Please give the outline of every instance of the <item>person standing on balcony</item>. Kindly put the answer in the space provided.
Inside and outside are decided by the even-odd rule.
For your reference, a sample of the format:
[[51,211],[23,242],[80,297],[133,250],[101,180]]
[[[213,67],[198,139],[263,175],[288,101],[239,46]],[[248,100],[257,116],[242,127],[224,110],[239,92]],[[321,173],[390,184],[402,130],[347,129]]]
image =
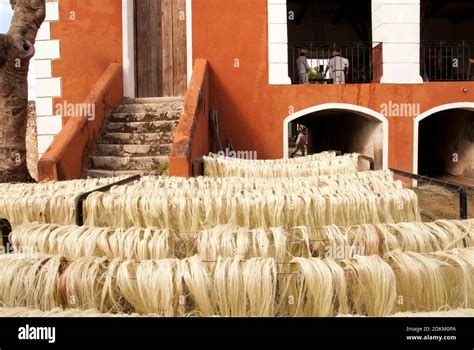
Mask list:
[[306,155],[307,138],[306,135],[307,133],[306,128],[301,128],[299,131],[299,132],[296,143],[296,147],[295,151],[291,154],[290,158],[294,158],[294,157],[299,150],[304,158],[305,154]]
[[342,57],[340,51],[334,51],[331,59],[330,59],[324,75],[325,77],[329,69],[330,74],[330,78],[331,78],[334,84],[346,84],[346,72],[349,67],[349,59]]
[[301,49],[300,52],[300,56],[297,60],[296,62],[298,75],[299,77],[299,83],[302,84],[309,84],[309,75],[310,67],[307,60],[307,57],[306,57],[309,52],[305,49]]

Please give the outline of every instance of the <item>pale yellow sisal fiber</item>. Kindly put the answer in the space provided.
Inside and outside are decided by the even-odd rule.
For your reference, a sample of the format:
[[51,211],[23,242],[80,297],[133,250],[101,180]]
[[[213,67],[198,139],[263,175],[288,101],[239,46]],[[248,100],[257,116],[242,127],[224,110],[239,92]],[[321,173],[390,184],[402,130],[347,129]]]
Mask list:
[[104,284],[104,275],[109,265],[107,258],[86,257],[72,262],[65,270],[61,276],[59,282],[59,288],[64,305],[69,308],[94,309],[98,309],[103,312],[107,310],[101,310],[101,305],[108,304],[102,298],[101,291]]
[[[328,191],[323,189],[316,191],[318,187],[338,188],[340,193],[344,187],[351,190],[358,188],[362,191],[381,193],[388,189],[401,189],[402,185],[400,181],[394,181],[393,176],[389,171],[372,171],[314,177],[259,179],[251,178],[210,178],[204,177],[192,179],[156,177],[145,177],[141,180],[126,185],[116,186],[111,189],[111,193],[131,195],[131,200],[139,201],[142,196],[152,196],[156,190],[197,191],[204,190],[236,193],[242,191],[274,191],[281,194],[290,194],[298,192],[324,194]],[[75,199],[80,193],[98,188],[107,183],[120,180],[121,178],[97,181],[91,180],[78,180],[58,183],[30,185],[11,185],[12,192],[0,192],[0,217],[7,218],[15,226],[19,224],[30,222],[69,224],[74,223]],[[130,204],[126,215],[133,218],[135,214],[134,210],[141,210],[138,206]],[[99,207],[91,208],[99,213],[105,208],[98,203]],[[25,186],[29,191],[20,191]]]
[[[117,279],[118,270],[122,265],[122,261],[118,258],[113,260],[109,260],[107,268],[104,274],[100,276],[102,283],[97,285],[98,287],[97,294],[100,294],[100,303],[98,309],[107,312],[120,313],[125,312],[129,313],[133,308],[120,292],[118,288]],[[102,261],[101,258],[96,258],[95,263],[102,265]]]
[[194,305],[194,310],[192,314],[194,316],[202,316],[207,317],[215,315],[215,306],[212,302],[211,296],[212,284],[212,277],[205,264],[200,257],[194,256],[181,261],[179,266],[180,270],[178,274],[182,277],[186,285],[186,289],[189,293]]
[[222,225],[209,230],[204,230],[199,233],[196,242],[197,252],[203,259],[214,260],[220,256],[226,257],[241,256],[247,259],[254,257],[272,257],[279,261],[286,261],[295,256],[310,257],[309,241],[307,232],[304,227],[297,228],[288,232],[281,228],[259,229],[247,229],[230,225]]
[[12,226],[29,222],[53,223],[64,224],[72,224],[74,221],[74,201],[78,194],[70,193],[61,195],[53,194],[46,194],[36,193],[29,195],[22,194],[18,196],[9,194],[5,194],[5,196],[0,198],[0,217],[8,219]]
[[198,255],[207,260],[216,260],[218,256],[231,257],[238,255],[248,259],[254,257],[272,257],[281,262],[290,260],[294,257],[328,257],[341,260],[356,255],[382,255],[394,250],[410,251],[424,253],[469,247],[473,245],[474,229],[474,220],[444,220],[428,223],[369,224],[346,227],[332,226],[314,228],[301,226],[288,229],[279,228],[259,229],[248,229],[233,225],[223,225],[212,228],[194,232],[177,233],[167,229],[139,228],[122,229],[51,225],[45,224],[29,224],[21,225],[14,229],[10,235],[10,240],[14,248],[19,251],[61,255],[70,260],[88,256],[142,260],[154,259],[181,258]]
[[61,305],[57,290],[58,280],[63,264],[62,258],[58,256],[54,256],[31,259],[26,258],[22,256],[5,256],[0,259],[0,305],[6,307],[17,307],[21,306],[35,308],[41,310],[46,310],[57,307]]
[[354,186],[366,184],[375,188],[378,184],[395,183],[399,186],[400,182],[394,180],[393,175],[390,171],[386,170],[376,171],[358,172],[354,173],[304,177],[278,178],[254,178],[232,177],[225,178],[199,177],[189,179],[178,177],[162,177],[146,176],[137,181],[126,186],[115,186],[110,189],[110,193],[116,193],[125,194],[151,190],[164,189],[212,190],[250,191],[274,189],[276,190],[291,191],[304,188],[309,189],[317,187],[336,186]]
[[391,317],[400,317],[398,318],[407,317],[435,317],[437,318],[454,317],[458,318],[463,317],[474,317],[474,309],[456,309],[444,311],[424,312],[410,312],[396,313]]
[[144,229],[138,228],[120,229],[49,225],[43,224],[25,224],[14,229],[9,237],[14,248],[20,251],[33,251],[41,253],[62,255],[69,260],[75,260],[82,257],[93,256],[101,257],[142,260],[178,257],[183,258],[197,254],[205,259],[214,260],[219,256],[232,257],[239,254],[246,258],[257,257],[273,257],[280,261],[286,261],[295,256],[311,257],[307,230],[303,227],[293,229],[288,232],[282,228],[258,229],[251,230],[230,225],[219,226],[209,230],[194,233],[195,238],[187,241],[179,239],[178,235],[166,229],[161,230],[152,228]]
[[362,255],[383,255],[387,252],[399,249],[403,251],[410,251],[424,253],[449,250],[455,248],[473,247],[474,237],[474,219],[467,220],[440,220],[428,223],[418,222],[404,222],[393,224],[372,224],[356,225],[348,227],[339,227],[335,225],[312,229],[308,228],[312,251],[314,256],[325,257],[329,251],[343,254],[340,258],[349,257],[355,254]]
[[334,316],[335,310],[334,302],[335,294],[335,289],[333,285],[333,275],[331,270],[322,259],[313,259],[295,258],[291,261],[297,266],[294,271],[298,272],[298,276],[293,279],[289,290],[290,316],[307,317],[325,317]]
[[[318,227],[334,224],[341,226],[370,223],[385,223],[419,221],[420,217],[416,196],[413,191],[406,189],[388,190],[381,194],[360,190],[342,191],[338,192],[337,188],[323,190],[319,188],[317,193],[298,193],[285,195],[276,193],[224,193],[205,191],[193,192],[181,191],[159,191],[145,195],[122,195],[107,193],[93,193],[85,202],[85,219],[87,226],[109,227],[148,227],[167,228],[180,232],[183,239],[193,238],[184,236],[186,232],[192,232],[224,224],[231,224],[251,228],[285,227],[286,228],[299,226]],[[403,205],[391,206],[391,202],[401,203]]]
[[343,262],[349,287],[348,291],[351,308],[353,313],[372,316],[385,316],[393,314],[397,296],[397,286],[395,273],[390,266],[380,256],[357,256]]
[[295,163],[281,163],[271,164],[248,161],[244,162],[232,159],[204,157],[204,171],[206,176],[215,177],[230,177],[234,176],[241,177],[258,177],[263,178],[286,177],[313,176],[335,174],[352,173],[357,172],[358,164],[358,154],[351,154],[330,159],[316,160],[311,160],[307,162]]
[[247,316],[258,317],[266,317],[275,316],[275,304],[277,292],[277,267],[274,259],[255,258],[244,261],[244,265],[242,268],[243,280],[243,288],[242,293],[246,296],[247,308]]
[[434,311],[446,306],[454,306],[449,304],[449,295],[448,288],[451,288],[449,282],[446,278],[445,269],[449,265],[428,256],[419,253],[395,251],[387,254],[386,258],[390,261],[395,273],[397,282],[397,292],[398,298],[396,311],[408,311],[412,310],[421,311]]
[[74,223],[74,202],[76,197],[81,193],[86,192],[123,179],[124,178],[108,178],[104,179],[78,180],[59,182],[48,182],[36,184],[3,184],[0,187],[0,217],[8,219],[12,225],[16,225],[28,222],[34,222],[68,224]]
[[311,161],[320,160],[333,159],[337,157],[336,151],[326,151],[319,153],[313,154],[302,157],[282,159],[264,159],[260,160],[258,159],[247,159],[232,157],[225,157],[221,155],[211,153],[207,158],[221,159],[226,160],[231,162],[244,163],[266,164],[271,165],[275,164],[298,163],[306,163]]
[[343,314],[349,312],[349,306],[348,291],[345,271],[341,265],[334,259],[325,259],[324,261],[331,272],[332,276],[333,286],[334,290],[333,303],[335,311],[335,314]]
[[341,174],[338,179],[334,179],[322,180],[323,177],[309,178],[308,177],[287,179],[283,178],[271,179],[266,183],[258,181],[263,179],[247,178],[241,178],[236,181],[236,178],[205,178],[213,183],[198,184],[191,179],[180,186],[177,185],[169,186],[165,183],[161,183],[147,182],[136,185],[120,186],[114,187],[108,192],[114,194],[143,196],[147,194],[151,195],[157,192],[171,191],[173,190],[182,192],[214,191],[226,194],[244,192],[253,192],[290,194],[295,192],[312,193],[317,193],[331,189],[338,192],[345,190],[351,190],[358,189],[371,192],[379,193],[389,189],[403,189],[403,184],[400,180],[386,179],[381,179],[376,177],[364,178],[355,177],[358,173],[347,175],[344,179]]
[[82,257],[93,256],[104,256],[112,259],[116,258],[141,260],[154,259],[161,259],[173,257],[176,252],[176,238],[170,230],[149,228],[145,229],[139,228],[122,229],[102,228],[82,226],[62,226],[51,224],[33,224],[18,225],[10,235],[10,240],[14,248],[22,250],[33,250],[37,252],[55,255],[61,255],[70,260],[75,260]]
[[221,257],[214,261],[207,261],[195,256],[183,260],[169,259],[138,261],[88,257],[70,263],[58,256],[31,258],[6,257],[0,260],[0,307],[28,307],[49,310],[59,307],[88,310],[96,308],[99,312],[153,314],[161,316],[330,316],[350,313],[365,316],[386,316],[401,311],[424,312],[471,307],[474,291],[472,280],[474,249],[465,248],[442,252],[421,254],[410,252],[391,252],[384,259],[378,256],[358,256],[343,260],[296,257],[292,262],[279,262],[272,258]]
[[241,267],[242,266],[240,257],[236,256],[235,258],[225,257],[227,258],[220,257],[218,258],[214,268],[213,283],[211,295],[213,304],[216,304],[216,313],[221,316],[226,317],[241,317],[247,315],[247,310],[246,297],[243,293],[244,289],[244,278]]
[[32,318],[55,317],[61,318],[65,317],[78,318],[86,317],[95,318],[106,318],[113,317],[117,318],[122,317],[147,317],[157,317],[158,315],[125,314],[125,313],[118,314],[106,313],[102,313],[98,310],[94,309],[85,310],[77,309],[65,309],[57,307],[50,310],[44,311],[37,309],[28,308],[24,307],[8,308],[4,307],[0,307],[0,317],[25,318]]
[[447,304],[453,307],[459,307],[470,308],[474,307],[474,251],[471,247],[470,249],[456,249],[451,251],[443,252],[440,251],[433,253],[433,257],[448,265],[444,268],[443,273],[444,277],[448,284],[448,300]]
[[56,181],[33,183],[27,183],[3,184],[0,187],[0,196],[4,193],[10,194],[15,193],[27,194],[31,195],[39,192],[46,193],[54,193],[60,190],[86,192],[93,189],[123,180],[126,177],[112,177],[110,178],[102,178],[82,180]]
[[[324,177],[308,178],[297,178],[287,179],[283,178],[271,179],[265,183],[261,182],[264,179],[244,178],[201,178],[206,180],[203,185],[196,185],[197,179],[190,179],[178,186],[167,186],[167,183],[155,182],[141,182],[136,185],[118,186],[112,188],[108,193],[113,194],[142,196],[160,194],[178,194],[187,196],[191,196],[200,193],[205,193],[214,192],[220,194],[231,195],[237,193],[256,193],[267,194],[278,193],[285,194],[298,193],[325,194],[342,193],[348,191],[367,191],[375,193],[381,193],[387,190],[398,190],[403,188],[403,183],[400,181],[395,181],[391,175],[386,178],[356,176],[363,173],[354,173],[346,176],[352,178],[341,178],[334,180],[322,180]],[[313,183],[312,179],[317,179]]]
[[183,316],[185,312],[184,308],[185,304],[183,298],[184,298],[183,285],[178,269],[179,260],[171,259],[165,259],[160,261],[152,260],[144,261],[139,264],[132,260],[128,260],[122,263],[118,269],[117,274],[117,288],[127,301],[129,302],[136,312],[143,314],[152,313],[162,316]]
[[[25,318],[52,317],[71,317],[76,318],[87,317],[98,318],[96,317],[104,318],[115,317],[113,318],[128,317],[159,317],[159,315],[151,314],[142,315],[135,313],[128,314],[124,313],[115,314],[111,313],[102,313],[98,310],[92,309],[87,310],[55,308],[47,311],[23,307],[10,308],[6,307],[0,307],[0,317]],[[451,310],[428,312],[403,312],[390,315],[390,317],[404,318],[405,317],[420,317],[425,318],[474,317],[474,309],[456,309]],[[340,317],[366,317],[359,315],[351,315],[342,313],[337,316]]]
[[[429,312],[401,312],[390,315],[390,317],[401,318],[449,318],[474,317],[474,309],[448,309],[446,310],[435,311]],[[341,314],[337,317],[366,317],[366,316],[346,314]]]

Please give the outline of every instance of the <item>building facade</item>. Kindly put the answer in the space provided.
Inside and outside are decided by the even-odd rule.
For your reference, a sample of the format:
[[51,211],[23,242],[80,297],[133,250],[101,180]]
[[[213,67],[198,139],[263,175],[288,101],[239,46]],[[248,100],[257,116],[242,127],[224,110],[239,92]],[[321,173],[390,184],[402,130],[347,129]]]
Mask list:
[[[447,174],[474,178],[474,66],[473,5],[468,1],[459,0],[441,3],[427,0],[317,1],[267,0],[141,0],[137,2],[130,0],[61,0],[48,2],[47,20],[42,27],[36,44],[38,139],[40,156],[45,152],[72,116],[66,112],[67,108],[81,103],[110,64],[122,64],[123,97],[140,97],[184,95],[196,59],[206,59],[209,65],[209,108],[218,110],[221,139],[230,139],[235,149],[256,152],[260,159],[287,157],[297,124],[307,126],[311,151],[334,149],[373,156],[379,168],[389,167],[430,175]],[[326,70],[329,61],[336,51],[349,61],[345,84],[333,84]],[[308,51],[308,60],[316,75],[311,84],[298,84],[294,63],[303,48]]]

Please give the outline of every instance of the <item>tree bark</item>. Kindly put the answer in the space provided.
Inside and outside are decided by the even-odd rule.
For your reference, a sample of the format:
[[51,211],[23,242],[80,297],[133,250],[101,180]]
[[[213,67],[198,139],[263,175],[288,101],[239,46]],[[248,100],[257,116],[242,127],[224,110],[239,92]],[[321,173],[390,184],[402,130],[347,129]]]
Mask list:
[[34,45],[38,31],[45,18],[45,0],[9,0],[14,13],[8,33],[0,35],[0,182],[12,182],[33,181],[27,170],[26,155],[26,130],[28,110],[28,77],[29,63],[35,52]]

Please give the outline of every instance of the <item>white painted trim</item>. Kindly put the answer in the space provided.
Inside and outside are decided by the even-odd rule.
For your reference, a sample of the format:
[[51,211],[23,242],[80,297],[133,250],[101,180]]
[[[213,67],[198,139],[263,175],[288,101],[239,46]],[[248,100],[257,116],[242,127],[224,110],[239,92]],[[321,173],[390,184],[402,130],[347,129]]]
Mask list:
[[54,60],[59,59],[61,55],[60,44],[60,40],[37,40],[35,43],[35,60]]
[[288,124],[292,121],[309,114],[326,110],[341,110],[353,112],[368,117],[366,116],[379,120],[383,125],[383,168],[388,170],[388,157],[389,135],[389,123],[386,117],[382,114],[368,108],[352,104],[338,103],[329,103],[314,106],[301,110],[288,116],[283,123],[283,143],[284,151],[283,149],[284,158],[288,158],[289,154],[288,149],[289,144],[288,139]]
[[54,97],[62,97],[62,90],[61,77],[53,76],[52,67],[53,61],[61,58],[61,41],[51,37],[51,22],[57,22],[60,20],[59,15],[59,8],[60,4],[57,2],[46,2],[46,18],[41,27],[36,38],[35,49],[37,50],[34,58],[36,62],[36,116],[38,120],[38,158],[41,158],[56,136],[62,130],[62,116],[58,115],[54,115]]
[[462,109],[467,110],[474,111],[474,102],[460,102],[454,103],[441,105],[431,109],[421,114],[414,119],[414,126],[413,149],[413,173],[418,175],[419,147],[419,125],[422,120],[436,113],[452,109]]
[[134,6],[134,0],[122,0],[122,34],[123,56],[123,93],[125,97],[134,98],[136,97],[135,67],[135,51]]
[[192,27],[192,0],[186,0],[186,34],[187,56],[187,81],[188,87],[192,76],[193,66],[193,39],[192,32],[193,34]]
[[268,83],[271,85],[291,85],[291,80],[288,73],[288,46],[287,23],[287,19],[288,15],[287,10],[287,0],[267,0],[267,8],[268,38],[267,36],[268,44]]
[[59,2],[57,1],[53,2],[46,2],[45,6],[46,14],[45,21],[48,22],[59,21]]

